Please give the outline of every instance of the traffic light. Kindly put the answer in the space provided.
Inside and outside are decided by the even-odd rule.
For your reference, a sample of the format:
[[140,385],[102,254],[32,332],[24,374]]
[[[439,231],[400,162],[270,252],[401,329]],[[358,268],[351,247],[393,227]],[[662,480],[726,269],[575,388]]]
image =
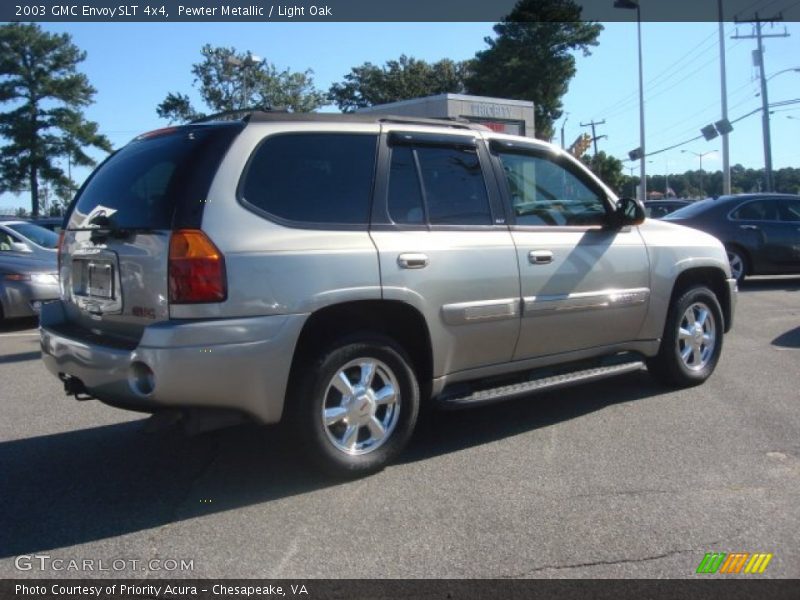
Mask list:
[[591,144],[592,140],[591,135],[585,133],[577,137],[569,149],[569,151],[574,157],[580,158],[588,149]]

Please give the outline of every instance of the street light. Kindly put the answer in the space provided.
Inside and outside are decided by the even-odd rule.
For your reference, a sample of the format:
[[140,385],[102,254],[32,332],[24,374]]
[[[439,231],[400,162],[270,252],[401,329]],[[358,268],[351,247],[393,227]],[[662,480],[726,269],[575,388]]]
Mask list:
[[562,149],[565,149],[565,126],[568,119],[569,114],[568,111],[565,115],[564,121],[563,121],[560,129],[561,135],[561,145]]
[[635,9],[637,16],[638,57],[639,94],[640,130],[640,155],[642,159],[640,162],[640,167],[641,171],[640,176],[641,180],[640,187],[642,201],[646,200],[646,170],[644,158],[646,154],[645,145],[645,130],[644,107],[643,82],[642,50],[641,27],[641,13],[639,0],[615,0],[613,6],[620,9],[631,10]]
[[249,102],[248,89],[247,67],[250,65],[255,65],[260,63],[262,59],[255,55],[247,53],[249,54],[242,59],[240,59],[235,56],[228,56],[225,60],[226,63],[242,69],[242,84],[243,88],[242,93],[242,103],[241,108],[246,108]]
[[701,195],[705,196],[703,181],[703,173],[702,160],[704,156],[709,155],[716,153],[716,151],[710,151],[702,153],[698,153],[693,151],[685,150],[681,150],[682,153],[689,153],[694,155],[699,158],[700,177],[700,187]]

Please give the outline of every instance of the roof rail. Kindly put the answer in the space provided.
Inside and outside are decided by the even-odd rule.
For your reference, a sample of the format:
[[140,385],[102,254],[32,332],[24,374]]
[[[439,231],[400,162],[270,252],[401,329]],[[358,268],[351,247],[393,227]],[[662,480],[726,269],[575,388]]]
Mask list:
[[244,115],[242,120],[247,120],[254,113],[265,111],[266,112],[270,112],[287,113],[286,109],[279,109],[268,106],[263,106],[261,107],[251,107],[225,111],[220,112],[198,118],[190,121],[189,124],[194,124],[206,122],[214,120],[220,120],[238,115]]
[[249,116],[249,122],[291,121],[308,122],[336,122],[379,123],[413,124],[471,130],[489,131],[487,127],[477,123],[473,123],[461,118],[448,117],[442,118],[427,118],[387,115],[377,115],[370,113],[294,113],[270,111],[254,111]]

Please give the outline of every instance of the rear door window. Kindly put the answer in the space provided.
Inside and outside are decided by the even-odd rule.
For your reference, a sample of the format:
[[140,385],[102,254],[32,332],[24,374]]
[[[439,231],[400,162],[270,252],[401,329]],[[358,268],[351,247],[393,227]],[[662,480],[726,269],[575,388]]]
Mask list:
[[268,138],[257,148],[248,165],[239,190],[240,198],[244,204],[290,225],[309,226],[329,226],[334,225],[365,226],[368,222],[376,156],[377,134],[299,133],[276,135]]
[[782,221],[795,222],[800,222],[800,199],[792,199],[788,200],[782,201],[779,204],[779,216]]
[[388,211],[393,222],[400,225],[411,225],[418,224],[467,226],[493,224],[486,185],[476,149],[467,147],[395,145],[392,152],[389,180]]
[[769,199],[763,199],[746,202],[732,211],[730,216],[734,220],[757,221],[778,221],[776,201]]

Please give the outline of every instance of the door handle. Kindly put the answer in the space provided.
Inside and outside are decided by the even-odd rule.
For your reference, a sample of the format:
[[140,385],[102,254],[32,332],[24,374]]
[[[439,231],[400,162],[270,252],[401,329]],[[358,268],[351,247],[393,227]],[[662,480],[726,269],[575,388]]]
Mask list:
[[759,227],[755,225],[740,225],[740,229],[745,230],[751,230],[755,231],[759,230]]
[[426,267],[429,262],[428,256],[422,253],[403,253],[398,256],[397,262],[401,268],[410,269],[421,269]]
[[552,263],[553,259],[553,255],[552,251],[544,250],[536,250],[529,252],[528,257],[529,263],[536,265],[547,264]]

